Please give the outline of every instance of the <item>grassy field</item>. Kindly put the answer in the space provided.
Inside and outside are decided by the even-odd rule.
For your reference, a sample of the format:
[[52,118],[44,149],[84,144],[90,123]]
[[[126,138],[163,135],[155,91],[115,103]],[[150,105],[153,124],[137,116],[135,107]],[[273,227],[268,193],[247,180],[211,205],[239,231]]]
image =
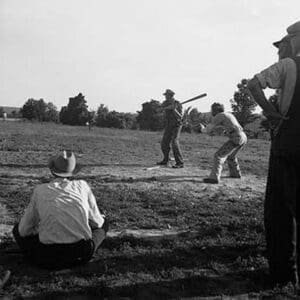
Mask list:
[[250,140],[240,154],[240,163],[244,176],[243,180],[231,180],[226,177],[226,167],[222,183],[216,186],[205,185],[201,180],[208,174],[214,151],[224,142],[226,138],[192,134],[182,134],[181,143],[186,165],[184,169],[175,170],[170,168],[146,170],[161,159],[160,144],[161,133],[94,128],[90,131],[83,127],[73,127],[50,124],[41,124],[9,122],[0,122],[0,224],[13,225],[22,215],[35,185],[51,179],[47,166],[48,158],[64,149],[71,149],[76,153],[78,162],[83,168],[79,177],[89,181],[100,207],[110,218],[112,231],[128,229],[148,229],[182,231],[186,233],[173,238],[152,240],[124,237],[109,238],[104,243],[97,256],[90,264],[65,272],[51,272],[28,265],[19,254],[5,253],[5,248],[13,246],[13,238],[8,234],[1,237],[1,268],[12,270],[11,280],[1,293],[9,299],[13,298],[36,299],[99,299],[103,298],[174,299],[228,295],[246,294],[254,298],[288,297],[290,291],[269,290],[266,280],[267,263],[264,254],[263,217],[263,201],[269,149],[269,142],[260,140]]

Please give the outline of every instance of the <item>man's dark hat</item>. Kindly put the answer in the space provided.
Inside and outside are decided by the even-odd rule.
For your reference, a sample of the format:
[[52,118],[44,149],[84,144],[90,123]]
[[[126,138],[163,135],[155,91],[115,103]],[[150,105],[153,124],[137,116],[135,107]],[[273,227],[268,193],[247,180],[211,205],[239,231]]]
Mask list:
[[170,95],[174,96],[175,94],[175,92],[170,89],[166,89],[165,93],[162,95]]

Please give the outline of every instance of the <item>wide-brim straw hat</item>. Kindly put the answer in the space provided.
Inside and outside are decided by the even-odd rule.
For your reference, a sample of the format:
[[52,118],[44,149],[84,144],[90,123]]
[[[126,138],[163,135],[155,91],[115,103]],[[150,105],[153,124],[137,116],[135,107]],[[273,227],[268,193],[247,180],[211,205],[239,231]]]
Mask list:
[[77,174],[80,170],[80,166],[76,164],[76,159],[74,153],[71,151],[63,151],[63,154],[50,158],[49,163],[48,165],[51,172],[55,175],[61,177],[71,177]]

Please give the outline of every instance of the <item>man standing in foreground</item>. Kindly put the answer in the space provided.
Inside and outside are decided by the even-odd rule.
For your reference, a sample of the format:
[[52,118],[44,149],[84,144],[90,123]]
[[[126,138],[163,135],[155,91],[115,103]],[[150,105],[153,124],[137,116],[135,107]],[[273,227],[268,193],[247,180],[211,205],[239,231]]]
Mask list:
[[[275,231],[273,234],[273,224],[274,220],[273,217],[274,211],[272,208],[273,203],[277,200],[273,200],[274,196],[276,197],[274,187],[274,175],[277,176],[274,172],[274,166],[276,169],[276,158],[272,150],[272,146],[274,133],[277,129],[276,125],[278,125],[278,119],[268,118],[269,120],[271,131],[270,129],[271,139],[271,146],[269,160],[269,165],[265,196],[264,217],[264,222],[266,241],[268,252],[270,252],[271,247],[272,235],[277,233]],[[288,57],[292,57],[292,52],[290,36],[288,34],[279,41],[272,43],[278,50],[278,54],[279,60]],[[271,103],[276,107],[277,111],[279,109],[278,96],[280,93],[280,91],[276,91],[277,96],[276,101]]]
[[167,89],[163,95],[165,96],[166,100],[162,103],[162,107],[165,111],[165,121],[166,119],[164,134],[161,143],[161,147],[163,154],[163,160],[157,163],[159,165],[163,165],[167,166],[170,159],[169,155],[171,147],[170,146],[171,144],[176,164],[171,167],[176,168],[183,168],[184,166],[183,158],[181,152],[179,144],[179,138],[182,127],[182,105],[176,100],[174,98],[175,93],[171,90]]
[[27,259],[33,263],[45,268],[54,269],[67,268],[89,261],[106,236],[108,225],[103,215],[100,214],[95,198],[87,182],[83,180],[69,180],[79,171],[74,154],[68,151],[64,151],[63,155],[51,158],[49,165],[50,171],[54,175],[55,179],[49,183],[39,185],[34,190],[29,204],[24,214],[19,223],[14,226],[13,233],[16,241]]
[[[268,259],[271,278],[274,284],[284,285],[291,281],[297,287],[299,280],[299,265],[300,223],[299,218],[300,214],[297,202],[300,196],[300,124],[298,119],[300,115],[300,21],[288,27],[287,31],[290,37],[293,57],[281,59],[276,63],[256,75],[249,81],[248,88],[256,102],[261,106],[265,113],[269,118],[278,120],[278,124],[273,133],[271,151],[271,156],[268,183],[265,202],[265,214],[266,236]],[[263,91],[266,87],[274,89],[278,89],[278,101],[276,107],[267,101]]]
[[238,153],[247,142],[247,138],[241,126],[237,120],[234,115],[228,112],[224,112],[224,106],[219,103],[213,103],[211,107],[211,111],[213,118],[211,124],[202,129],[203,134],[204,133],[210,134],[214,128],[221,127],[225,132],[230,139],[215,153],[214,158],[213,166],[209,177],[203,179],[204,183],[218,184],[220,180],[223,165],[227,159],[230,174],[228,175],[232,178],[241,178],[241,174],[239,165],[237,157],[236,157]]

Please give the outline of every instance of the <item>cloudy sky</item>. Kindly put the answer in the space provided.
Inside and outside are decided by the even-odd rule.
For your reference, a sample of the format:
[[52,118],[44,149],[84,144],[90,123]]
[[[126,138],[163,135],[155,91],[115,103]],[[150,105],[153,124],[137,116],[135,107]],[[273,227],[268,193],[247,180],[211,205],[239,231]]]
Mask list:
[[80,92],[84,94],[90,108],[95,110],[102,102],[111,110],[134,112],[141,109],[141,104],[151,99],[163,100],[162,93],[167,88],[173,89],[178,100],[184,100],[205,92],[209,95],[194,104],[200,111],[208,111],[211,103],[217,101],[224,103],[227,108],[239,81],[243,78],[248,78],[277,60],[277,52],[271,43],[285,35],[287,26],[299,20],[300,0],[112,0],[108,1],[100,0],[0,0],[0,106],[22,106],[28,98],[43,99],[48,102],[52,102],[59,108],[68,103],[68,98],[76,95]]

